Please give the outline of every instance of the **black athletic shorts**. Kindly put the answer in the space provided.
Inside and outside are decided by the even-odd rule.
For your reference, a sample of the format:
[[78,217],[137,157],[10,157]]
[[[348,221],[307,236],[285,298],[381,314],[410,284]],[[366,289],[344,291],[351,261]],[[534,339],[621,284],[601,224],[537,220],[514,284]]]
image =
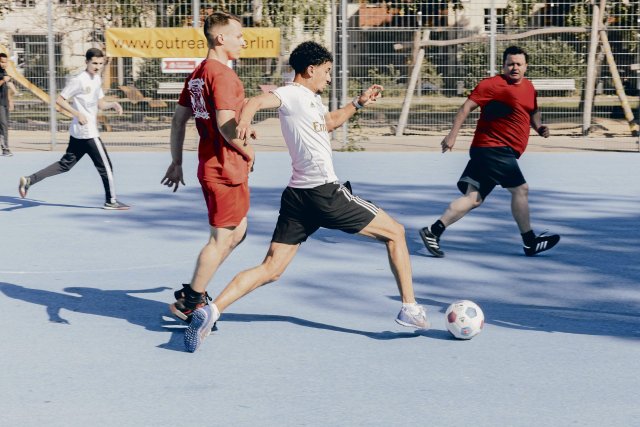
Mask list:
[[457,184],[460,191],[465,195],[469,183],[479,189],[479,193],[483,200],[489,195],[496,185],[500,184],[503,188],[511,188],[520,186],[526,182],[517,162],[518,155],[511,147],[472,147],[470,150],[470,159]]
[[353,196],[350,190],[342,184],[336,183],[329,183],[309,189],[303,189],[288,187],[282,193],[280,210],[277,224],[272,237],[272,242],[289,244],[298,244],[304,242],[311,235],[321,227],[340,230],[352,234],[358,233],[368,225],[375,217],[379,209],[376,205],[357,196]]

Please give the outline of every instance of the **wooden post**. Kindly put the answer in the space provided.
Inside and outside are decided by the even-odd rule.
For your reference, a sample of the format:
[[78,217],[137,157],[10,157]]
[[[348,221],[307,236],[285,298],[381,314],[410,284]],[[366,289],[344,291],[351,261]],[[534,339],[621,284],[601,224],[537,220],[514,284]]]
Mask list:
[[600,38],[602,45],[609,67],[609,68],[616,91],[619,98],[624,112],[625,118],[628,122],[631,131],[635,134],[638,130],[638,124],[634,122],[634,115],[626,95],[611,49],[606,30],[603,28],[600,32]]
[[[407,123],[409,111],[410,109],[413,95],[420,72],[425,53],[424,46],[429,39],[430,35],[430,30],[424,31],[421,43],[414,43],[414,60],[412,72],[405,96],[400,117],[399,120],[396,131],[396,136],[402,136]],[[416,39],[419,39],[419,35],[420,31],[417,31]]]

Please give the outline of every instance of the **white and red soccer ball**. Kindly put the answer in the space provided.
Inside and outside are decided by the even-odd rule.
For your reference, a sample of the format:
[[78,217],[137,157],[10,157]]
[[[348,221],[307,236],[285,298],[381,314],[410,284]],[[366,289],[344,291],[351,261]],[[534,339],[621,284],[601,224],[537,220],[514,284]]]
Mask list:
[[468,300],[461,300],[453,303],[448,307],[445,313],[445,322],[447,330],[457,339],[469,340],[481,332],[484,325],[484,316],[483,312],[479,306],[473,302]]

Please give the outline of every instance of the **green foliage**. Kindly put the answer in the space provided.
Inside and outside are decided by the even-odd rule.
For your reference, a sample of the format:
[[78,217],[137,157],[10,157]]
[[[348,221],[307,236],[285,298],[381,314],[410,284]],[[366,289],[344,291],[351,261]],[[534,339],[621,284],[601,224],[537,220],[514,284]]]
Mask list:
[[89,2],[85,0],[67,0],[67,4],[70,5],[75,18],[80,20],[88,18],[93,24],[94,28],[121,27],[127,28],[146,27],[146,15],[155,12],[155,3],[142,0],[130,0],[126,1],[114,0],[96,0]]
[[317,35],[322,35],[324,31],[324,27],[328,14],[327,1],[322,0],[313,2],[302,1],[298,0],[263,0],[263,26],[280,28],[285,42],[289,41],[295,26],[296,18],[300,18],[304,26],[305,32]]
[[[49,59],[46,52],[35,52],[29,56],[27,65],[23,69],[23,76],[31,82],[43,90],[48,91],[50,86],[49,77]],[[62,89],[66,82],[66,76],[70,75],[70,70],[63,66],[58,56],[56,57],[55,66],[56,86],[58,91]]]
[[507,4],[505,21],[508,27],[523,29],[527,27],[527,23],[528,17],[530,17],[533,10],[533,5],[538,2],[535,0],[509,0]]
[[565,22],[567,26],[582,27],[591,27],[591,6],[583,2],[579,2],[572,6],[570,13],[566,17]]
[[[526,77],[531,78],[541,77],[548,78],[575,78],[579,82],[584,74],[586,65],[583,56],[579,55],[569,43],[554,39],[547,40],[533,40],[521,41],[517,44],[528,52],[529,58]],[[462,45],[460,59],[460,73],[466,89],[471,90],[482,79],[488,77],[489,66],[487,60],[489,53],[489,45],[485,43],[471,43]],[[502,66],[502,52],[514,42],[505,42],[497,43],[495,63],[499,73]]]
[[640,30],[638,26],[638,21],[640,13],[640,5],[637,0],[629,2],[610,2],[606,14],[608,18],[608,27],[611,29],[625,29],[620,31],[620,41],[622,41],[622,50],[632,53],[637,53],[640,46]]
[[[258,85],[270,83],[269,79],[275,78],[271,75],[266,77],[264,72],[265,66],[265,58],[245,58],[237,61],[234,69],[242,82],[245,89],[245,96],[248,97],[259,95],[261,91]],[[278,85],[279,81],[275,81],[272,83]]]
[[459,53],[459,62],[457,78],[464,82],[464,87],[467,91],[471,89],[482,79],[488,77],[489,66],[487,64],[487,59],[489,50],[489,46],[484,43],[469,43],[461,45]]
[[178,73],[161,73],[161,58],[144,58],[138,74],[134,84],[144,95],[153,98],[158,98],[156,93],[160,82],[169,82],[184,81],[186,75]]
[[552,78],[574,78],[580,80],[580,77],[584,75],[586,67],[585,58],[577,53],[573,47],[568,43],[558,40],[553,39],[549,40],[533,40],[520,43],[520,46],[524,48],[529,54],[529,65],[527,71],[527,76],[531,78],[539,77]]
[[444,84],[444,80],[441,75],[438,71],[436,66],[429,61],[428,61],[426,55],[422,63],[420,75],[423,81],[427,81],[437,87],[442,88]]
[[[363,82],[363,86],[368,86],[371,84],[378,84],[384,86],[384,96],[399,96],[404,93],[407,85],[400,82],[401,71],[395,68],[393,64],[388,65],[384,65],[380,69],[377,67],[370,68],[368,71],[368,80]],[[359,94],[364,87],[361,87],[353,93],[349,95],[353,96]]]

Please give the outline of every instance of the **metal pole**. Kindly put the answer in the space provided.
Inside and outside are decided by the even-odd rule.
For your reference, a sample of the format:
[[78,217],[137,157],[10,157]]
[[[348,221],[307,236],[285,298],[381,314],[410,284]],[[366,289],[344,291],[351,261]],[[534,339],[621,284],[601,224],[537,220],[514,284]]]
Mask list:
[[[341,0],[341,76],[341,103],[343,107],[348,104],[348,60],[347,56],[348,42],[347,27],[348,23],[347,8],[347,0]],[[342,144],[346,146],[348,142],[348,120],[342,125],[343,136]]]
[[54,150],[56,143],[57,125],[56,116],[56,106],[55,102],[57,89],[56,88],[55,57],[55,52],[53,28],[53,0],[48,0],[47,5],[47,26],[48,62],[49,84],[49,114],[51,138],[51,149]]
[[591,126],[592,112],[594,97],[596,74],[596,56],[598,44],[598,32],[600,25],[600,8],[596,1],[592,1],[592,20],[591,33],[590,48],[588,56],[587,75],[585,90],[582,131],[583,136],[588,136]]
[[[332,52],[336,52],[337,45],[336,32],[336,18],[337,20],[336,11],[337,13],[335,0],[331,0],[331,48]],[[334,65],[331,70],[331,78],[332,82],[331,89],[331,106],[330,110],[334,111],[338,109],[337,93],[336,78],[336,73],[335,58],[334,60]],[[336,133],[332,131],[331,135],[331,139],[334,140],[336,139]]]
[[200,0],[192,0],[192,12],[193,18],[192,27],[197,29],[200,25]]
[[497,25],[497,21],[495,0],[491,0],[490,25],[490,56],[489,60],[490,66],[490,76],[495,76],[497,72],[496,67],[495,61],[497,48],[496,45]]

